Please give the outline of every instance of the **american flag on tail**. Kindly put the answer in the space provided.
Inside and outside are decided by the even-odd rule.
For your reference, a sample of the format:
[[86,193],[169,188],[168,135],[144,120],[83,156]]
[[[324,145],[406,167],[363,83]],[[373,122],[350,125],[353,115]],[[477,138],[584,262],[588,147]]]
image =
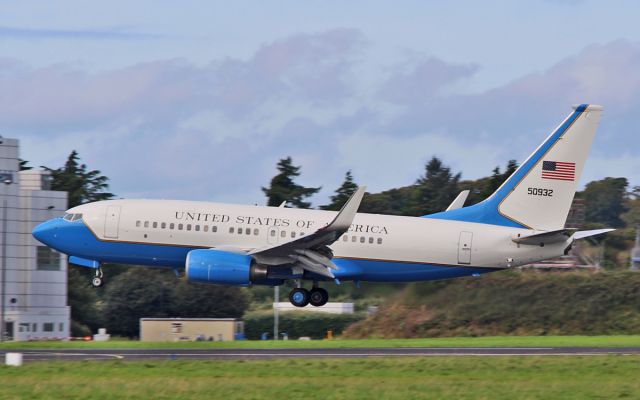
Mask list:
[[570,181],[575,181],[575,163],[571,162],[547,161],[543,161],[542,168],[542,179],[548,179]]

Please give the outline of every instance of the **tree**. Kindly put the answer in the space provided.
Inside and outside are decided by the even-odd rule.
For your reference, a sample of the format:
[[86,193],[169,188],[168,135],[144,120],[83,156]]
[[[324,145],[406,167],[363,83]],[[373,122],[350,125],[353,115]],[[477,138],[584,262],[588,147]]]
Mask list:
[[19,170],[22,171],[26,170],[30,170],[34,167],[32,167],[28,165],[29,161],[25,160],[19,159]]
[[345,179],[341,186],[336,190],[335,195],[330,197],[331,203],[326,205],[319,207],[324,210],[328,210],[339,211],[346,202],[357,189],[358,185],[354,183],[351,171],[347,171],[345,175]]
[[106,288],[103,313],[105,322],[108,329],[112,334],[134,337],[139,335],[139,319],[145,317],[172,317],[172,293],[176,278],[168,271],[161,271],[143,268],[133,268],[114,278]]
[[242,316],[248,307],[248,299],[244,292],[238,287],[230,286],[190,283],[184,280],[181,280],[174,285],[174,290],[172,298],[172,316],[186,318],[238,318]]
[[311,204],[303,200],[316,193],[322,188],[317,188],[305,187],[294,183],[293,179],[300,175],[300,166],[293,166],[291,156],[278,161],[277,168],[280,173],[273,178],[269,188],[261,187],[267,197],[269,206],[279,206],[284,201],[298,208],[310,208]]
[[87,170],[86,164],[80,164],[78,154],[74,149],[68,157],[63,167],[57,169],[53,169],[46,167],[42,167],[51,172],[52,180],[51,190],[67,191],[68,195],[68,199],[69,207],[74,207],[78,205],[90,202],[111,199],[114,195],[108,192],[108,177],[101,175],[100,170]]
[[414,209],[414,215],[421,215],[430,214],[436,212],[444,211],[455,197],[458,191],[458,185],[461,175],[460,173],[453,175],[449,167],[443,165],[442,161],[435,156],[425,165],[425,175],[416,181],[417,190]]
[[514,160],[509,160],[505,169],[504,173],[500,173],[500,167],[496,166],[492,172],[492,174],[484,188],[482,192],[483,199],[488,197],[492,194],[517,170],[518,166],[517,162]]
[[620,216],[626,211],[625,200],[626,190],[628,183],[627,178],[616,178],[608,177],[598,181],[593,181],[587,184],[582,196],[585,200],[585,219],[589,223],[615,228],[625,226]]

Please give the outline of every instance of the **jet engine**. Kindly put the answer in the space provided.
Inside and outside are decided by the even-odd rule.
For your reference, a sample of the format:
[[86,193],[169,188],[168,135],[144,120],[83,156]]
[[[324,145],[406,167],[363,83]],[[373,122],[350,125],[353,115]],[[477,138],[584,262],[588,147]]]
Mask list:
[[269,267],[256,264],[251,256],[224,251],[208,249],[191,250],[187,255],[185,268],[187,280],[191,282],[247,286],[252,284],[271,285],[280,285],[283,281],[280,279],[272,279],[268,277]]

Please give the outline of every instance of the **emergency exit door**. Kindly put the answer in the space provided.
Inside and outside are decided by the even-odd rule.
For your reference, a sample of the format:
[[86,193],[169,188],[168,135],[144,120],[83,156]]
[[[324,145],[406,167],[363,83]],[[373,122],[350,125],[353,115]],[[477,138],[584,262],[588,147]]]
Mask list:
[[105,221],[104,236],[107,238],[117,239],[118,237],[119,226],[120,212],[121,206],[108,206],[105,217]]
[[471,264],[471,256],[473,232],[468,232],[462,231],[459,236],[458,257],[458,264]]

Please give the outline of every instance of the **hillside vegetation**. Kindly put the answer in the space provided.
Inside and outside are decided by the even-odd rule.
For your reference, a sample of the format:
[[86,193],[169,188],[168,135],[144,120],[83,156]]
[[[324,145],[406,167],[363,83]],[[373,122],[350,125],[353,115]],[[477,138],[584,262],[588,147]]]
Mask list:
[[351,338],[378,337],[383,338],[508,335],[636,334],[640,332],[640,274],[628,271],[594,272],[560,272],[506,271],[475,278],[466,278],[448,281],[418,283],[409,285],[395,298],[391,300],[374,315],[347,328],[342,337]]

